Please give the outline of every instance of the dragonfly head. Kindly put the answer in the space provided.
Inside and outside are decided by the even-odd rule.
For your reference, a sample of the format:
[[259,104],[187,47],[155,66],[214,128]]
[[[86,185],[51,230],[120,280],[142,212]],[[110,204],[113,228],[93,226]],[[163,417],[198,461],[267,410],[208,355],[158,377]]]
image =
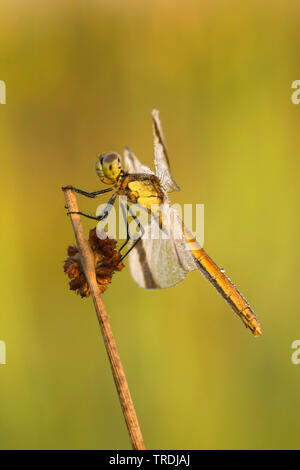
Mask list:
[[96,171],[101,181],[106,184],[112,184],[116,183],[120,175],[122,169],[121,164],[120,156],[116,153],[111,153],[104,155],[100,155],[96,163]]

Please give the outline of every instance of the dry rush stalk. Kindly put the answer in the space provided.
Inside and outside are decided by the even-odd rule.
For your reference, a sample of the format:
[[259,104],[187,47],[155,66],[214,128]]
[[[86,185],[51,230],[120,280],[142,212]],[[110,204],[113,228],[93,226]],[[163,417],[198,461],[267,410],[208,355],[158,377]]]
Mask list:
[[[109,266],[102,266],[100,261],[109,263],[113,258],[117,262],[118,260],[112,243],[109,250],[108,244],[102,246],[102,253],[97,242],[90,234],[90,243],[85,237],[80,219],[80,215],[76,214],[71,214],[71,221],[76,240],[77,248],[71,249],[70,256],[77,256],[77,266],[70,261],[65,269],[69,274],[73,271],[72,275],[84,275],[84,280],[81,276],[78,288],[81,295],[84,296],[91,295],[94,305],[110,363],[113,376],[132,446],[133,450],[144,450],[145,446],[126,378],[104,304],[102,300],[100,289],[101,284],[104,288],[109,281],[114,270]],[[72,190],[68,188],[64,188],[64,193],[69,212],[78,212],[78,208],[76,198]],[[99,276],[99,270],[102,267],[101,276]],[[98,282],[104,279],[105,283]],[[100,262],[100,268],[96,261]],[[97,274],[97,264],[99,268]],[[105,256],[105,248],[106,250],[106,259]]]

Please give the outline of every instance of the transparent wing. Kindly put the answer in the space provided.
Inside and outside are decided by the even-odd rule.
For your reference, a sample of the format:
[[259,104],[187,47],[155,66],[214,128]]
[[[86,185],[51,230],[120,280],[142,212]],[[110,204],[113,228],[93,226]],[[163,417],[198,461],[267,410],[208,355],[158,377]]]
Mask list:
[[163,215],[163,229],[160,229],[157,221],[152,216],[152,223],[146,226],[143,238],[138,242],[136,247],[132,250],[129,256],[131,274],[136,283],[141,287],[146,289],[167,288],[175,285],[182,281],[188,272],[199,268],[191,252],[187,247],[182,230],[182,222],[177,213],[168,206],[167,210]]
[[152,170],[148,167],[144,165],[142,165],[138,158],[134,155],[128,147],[127,146],[124,150],[124,166],[125,170],[129,173],[145,173],[154,174]]
[[171,174],[169,160],[162,130],[161,121],[160,123],[159,113],[157,109],[153,109],[152,114],[153,124],[154,146],[154,153],[155,161],[156,173],[160,180],[166,192],[179,191],[181,190],[174,180]]

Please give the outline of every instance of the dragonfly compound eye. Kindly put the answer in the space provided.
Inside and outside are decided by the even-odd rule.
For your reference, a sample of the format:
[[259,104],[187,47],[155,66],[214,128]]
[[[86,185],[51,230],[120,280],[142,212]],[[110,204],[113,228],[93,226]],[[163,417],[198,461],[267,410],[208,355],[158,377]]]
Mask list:
[[112,184],[116,182],[120,174],[121,170],[121,163],[119,155],[115,153],[111,153],[103,156],[100,156],[96,164],[96,171],[102,182],[108,184]]

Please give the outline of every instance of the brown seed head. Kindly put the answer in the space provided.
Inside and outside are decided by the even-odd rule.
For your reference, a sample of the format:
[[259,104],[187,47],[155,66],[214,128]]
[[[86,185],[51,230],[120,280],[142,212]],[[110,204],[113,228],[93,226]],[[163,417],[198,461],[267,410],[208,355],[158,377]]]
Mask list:
[[[94,262],[97,282],[101,293],[105,291],[113,276],[114,272],[122,270],[124,266],[120,261],[121,255],[116,247],[117,243],[116,240],[109,238],[100,239],[97,235],[95,228],[90,230],[88,241],[92,250],[94,257]],[[71,290],[74,290],[82,296],[80,297],[88,297],[90,294],[89,288],[83,270],[78,250],[76,246],[69,246],[67,250],[68,256],[64,263],[64,271],[71,280],[69,284]]]

